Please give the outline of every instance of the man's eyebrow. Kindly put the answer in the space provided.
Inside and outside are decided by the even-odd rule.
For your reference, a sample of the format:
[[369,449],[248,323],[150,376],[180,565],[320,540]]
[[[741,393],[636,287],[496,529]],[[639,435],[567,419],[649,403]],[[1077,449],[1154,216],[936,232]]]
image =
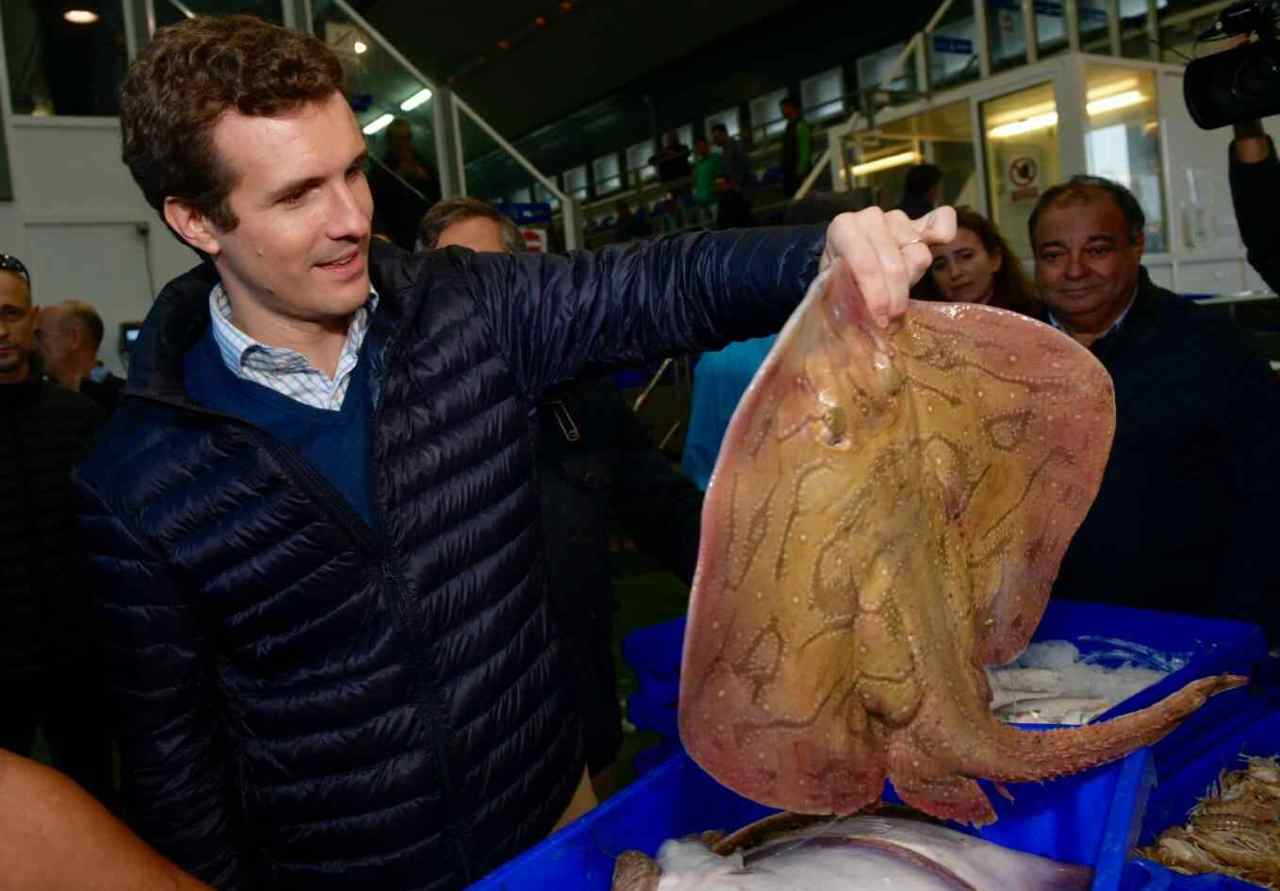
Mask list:
[[1098,234],[1089,236],[1086,240],[1086,242],[1104,241],[1111,244],[1115,244],[1117,240],[1115,236],[1110,234]]
[[289,181],[270,193],[268,201],[274,203],[296,194],[304,192],[312,188],[322,185],[324,181],[323,177],[312,176]]
[[[292,195],[304,192],[324,184],[324,177],[312,176],[290,181],[284,184],[269,194],[268,203],[275,203]],[[346,168],[348,170],[366,165],[369,158],[369,153],[366,148],[353,158]]]
[[1040,243],[1036,248],[1037,252],[1046,248],[1053,247],[1066,249],[1067,247],[1065,242],[1058,240],[1051,240]]

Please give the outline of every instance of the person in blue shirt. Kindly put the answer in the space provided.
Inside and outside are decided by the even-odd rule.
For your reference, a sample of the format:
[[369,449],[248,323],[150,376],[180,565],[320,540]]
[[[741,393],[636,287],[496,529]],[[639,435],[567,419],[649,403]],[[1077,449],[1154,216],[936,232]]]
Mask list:
[[706,489],[720,449],[720,444],[737,404],[773,345],[777,335],[732,343],[721,350],[702,354],[695,367],[691,412],[682,460],[682,470],[702,491]]

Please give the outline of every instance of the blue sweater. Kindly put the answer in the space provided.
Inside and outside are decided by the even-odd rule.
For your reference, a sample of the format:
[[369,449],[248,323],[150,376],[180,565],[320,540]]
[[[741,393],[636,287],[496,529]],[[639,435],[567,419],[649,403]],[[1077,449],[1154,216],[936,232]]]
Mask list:
[[370,482],[372,409],[368,367],[363,347],[339,412],[313,408],[259,384],[236,376],[224,363],[210,328],[185,355],[185,383],[190,398],[204,407],[245,420],[290,446],[321,473],[371,527],[373,523],[372,496]]

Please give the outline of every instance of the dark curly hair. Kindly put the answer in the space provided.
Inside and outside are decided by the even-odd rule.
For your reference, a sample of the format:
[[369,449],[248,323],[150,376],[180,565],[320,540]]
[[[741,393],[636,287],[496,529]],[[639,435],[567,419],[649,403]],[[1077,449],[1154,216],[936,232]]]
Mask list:
[[[994,276],[991,306],[1031,315],[1035,313],[1037,302],[1034,291],[1023,271],[1020,261],[991,221],[970,207],[956,207],[957,227],[969,230],[976,235],[989,255],[1003,257],[1001,266]],[[929,269],[912,290],[912,297],[916,299],[942,301],[942,295]]]
[[246,116],[274,116],[343,91],[343,69],[337,57],[321,40],[244,15],[217,17],[200,16],[157,30],[151,43],[137,56],[121,88],[120,114],[123,139],[123,159],[148,201],[162,216],[165,198],[175,197],[192,206],[222,230],[232,230],[239,223],[227,202],[235,177],[216,152],[211,131],[221,115],[232,109]]

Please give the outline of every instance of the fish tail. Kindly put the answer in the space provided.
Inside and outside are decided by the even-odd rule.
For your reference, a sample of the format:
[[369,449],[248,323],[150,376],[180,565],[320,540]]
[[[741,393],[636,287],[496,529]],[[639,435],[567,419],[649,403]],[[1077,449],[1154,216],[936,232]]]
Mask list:
[[1155,743],[1172,731],[1188,716],[1213,696],[1247,683],[1247,677],[1225,674],[1196,680],[1152,706],[1099,724],[1045,731],[1022,730],[999,721],[995,729],[996,745],[990,748],[991,763],[971,766],[969,773],[1001,782],[1028,782],[1073,774],[1119,758],[1140,747]]

